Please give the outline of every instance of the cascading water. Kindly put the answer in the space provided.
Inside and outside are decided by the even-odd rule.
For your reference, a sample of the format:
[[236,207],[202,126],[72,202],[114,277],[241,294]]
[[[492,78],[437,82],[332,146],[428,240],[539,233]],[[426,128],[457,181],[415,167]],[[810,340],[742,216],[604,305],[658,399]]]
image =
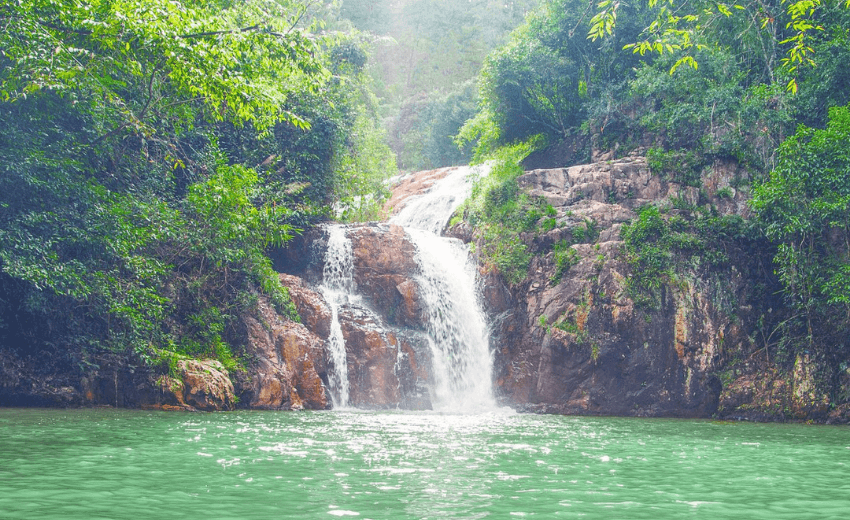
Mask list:
[[332,225],[327,228],[329,234],[327,251],[325,255],[323,273],[323,282],[320,289],[331,310],[331,321],[330,334],[328,342],[334,369],[329,375],[329,382],[334,408],[344,408],[348,406],[349,394],[349,384],[345,345],[339,318],[339,310],[342,305],[348,302],[354,290],[352,245],[346,234],[346,228],[341,225]]
[[448,221],[460,205],[470,196],[472,187],[472,179],[485,175],[490,172],[487,165],[473,167],[464,166],[456,168],[447,175],[433,184],[428,191],[410,200],[390,221],[404,227],[425,230],[440,236]]
[[417,249],[417,259],[421,272],[419,283],[420,295],[428,317],[428,339],[432,355],[434,386],[432,390],[433,409],[455,411],[474,411],[496,408],[492,390],[492,356],[489,346],[489,332],[478,295],[477,267],[470,257],[468,247],[459,240],[439,236],[452,214],[469,195],[471,188],[470,177],[488,173],[485,167],[474,168],[463,167],[455,170],[439,181],[426,193],[408,203],[390,222],[404,227]]

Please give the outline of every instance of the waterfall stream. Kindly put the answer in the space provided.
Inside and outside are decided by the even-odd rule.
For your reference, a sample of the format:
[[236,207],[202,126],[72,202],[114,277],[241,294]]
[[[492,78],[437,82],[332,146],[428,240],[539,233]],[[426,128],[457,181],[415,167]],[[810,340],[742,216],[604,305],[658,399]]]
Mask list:
[[486,176],[489,172],[489,166],[484,165],[474,167],[464,166],[453,169],[444,177],[435,182],[429,190],[407,201],[405,205],[395,216],[391,218],[390,222],[406,228],[412,228],[424,230],[439,236],[456,210],[470,195],[474,179],[480,176]]
[[331,310],[331,319],[330,334],[328,342],[329,350],[334,367],[329,374],[329,382],[334,408],[344,408],[348,406],[349,396],[349,384],[345,345],[339,317],[340,306],[346,303],[352,296],[355,286],[353,275],[353,262],[352,245],[346,234],[346,228],[342,225],[330,225],[328,229],[328,247],[324,258],[323,281],[320,289]]
[[[469,256],[469,248],[460,240],[440,236],[451,216],[469,195],[474,178],[488,174],[488,167],[460,167],[451,170],[425,192],[408,199],[405,207],[389,222],[404,228],[406,235],[416,248],[415,258],[419,271],[416,281],[425,324],[423,347],[430,351],[431,367],[430,404],[434,410],[454,412],[476,412],[496,409],[496,405],[492,390],[492,355],[490,351],[488,324],[480,302],[476,262]],[[340,321],[340,310],[344,305],[347,309],[368,307],[357,291],[354,279],[353,248],[345,225],[328,225],[328,243],[325,255],[320,290],[331,310],[331,322],[328,346],[332,368],[327,376],[334,408],[347,408],[350,402],[348,371],[345,342]],[[399,356],[404,355],[399,347]]]
[[428,340],[432,356],[434,383],[432,390],[432,404],[435,410],[458,411],[473,411],[496,408],[492,387],[492,355],[490,351],[487,321],[479,297],[476,263],[470,257],[468,247],[460,240],[440,236],[452,214],[469,195],[473,178],[489,173],[486,167],[459,167],[438,181],[425,193],[410,201],[390,222],[404,228],[417,250],[416,259],[421,271],[418,280],[420,295],[428,318],[427,327]]

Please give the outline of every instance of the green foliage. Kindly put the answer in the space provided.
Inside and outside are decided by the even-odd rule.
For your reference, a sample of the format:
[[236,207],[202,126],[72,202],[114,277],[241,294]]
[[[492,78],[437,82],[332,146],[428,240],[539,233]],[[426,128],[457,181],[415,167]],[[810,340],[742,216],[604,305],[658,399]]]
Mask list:
[[353,27],[371,33],[370,63],[367,68],[393,152],[397,155],[399,167],[405,171],[468,163],[471,150],[459,150],[450,139],[476,109],[476,90],[471,81],[477,74],[487,53],[505,40],[506,34],[523,20],[526,11],[539,0],[517,0],[507,3],[496,0],[472,0],[461,2],[450,0],[405,0],[397,3],[380,0],[343,0],[335,26],[343,31]]
[[25,0],[0,5],[0,221],[0,294],[0,336],[4,348],[14,348],[26,355],[40,349],[68,349],[69,356],[84,357],[87,350],[107,349],[133,354],[154,365],[187,355],[216,357],[232,370],[240,365],[242,317],[256,306],[260,295],[266,296],[283,315],[299,318],[265,251],[283,244],[302,226],[329,212],[328,204],[381,193],[380,180],[395,171],[392,158],[375,126],[376,117],[363,78],[365,54],[357,35],[317,36],[307,5],[286,1],[167,2],[87,0],[80,2]]
[[683,272],[686,267],[724,269],[730,260],[726,250],[736,243],[747,243],[753,239],[755,233],[751,224],[734,215],[722,217],[701,213],[687,219],[674,215],[670,216],[653,204],[639,209],[638,218],[623,227],[621,233],[625,246],[625,258],[632,271],[626,282],[629,295],[639,307],[654,309],[660,305],[662,286],[673,282],[677,272]]
[[647,163],[652,173],[681,184],[688,186],[701,187],[701,172],[704,166],[703,161],[692,151],[686,150],[666,152],[657,148],[649,148],[646,154]]
[[583,116],[580,81],[586,83],[575,60],[562,57],[541,42],[529,27],[516,31],[511,43],[489,56],[482,73],[482,99],[490,105],[490,111],[497,116],[495,123],[500,129],[500,141],[511,142],[545,132],[559,136],[566,135],[570,128],[577,126]]
[[339,16],[349,21],[360,30],[372,32],[376,34],[384,34],[390,22],[391,16],[389,0],[346,0],[341,3]]
[[776,243],[778,248],[774,261],[777,273],[784,286],[787,300],[796,313],[800,329],[795,334],[802,339],[800,348],[815,349],[820,353],[840,353],[850,355],[849,333],[850,285],[850,163],[850,107],[836,107],[830,110],[830,118],[826,129],[819,130],[801,126],[781,147],[777,166],[768,180],[756,188],[752,202],[768,238]]
[[627,287],[630,296],[639,307],[656,307],[660,302],[660,290],[662,285],[669,277],[671,259],[669,238],[670,232],[668,224],[662,217],[658,208],[652,205],[642,208],[636,221],[623,227],[622,234],[625,243],[626,259],[632,269],[632,274],[627,281]]
[[483,244],[479,250],[483,260],[496,268],[511,283],[519,283],[526,278],[531,254],[520,236],[524,232],[530,232],[535,230],[545,208],[539,200],[533,200],[520,190],[516,180],[523,172],[518,163],[535,147],[536,140],[532,139],[527,142],[501,148],[491,155],[491,169],[489,175],[478,181],[473,188],[471,195],[459,210],[467,221],[482,230]]
[[3,4],[4,23],[0,37],[7,72],[0,84],[0,101],[22,100],[39,92],[52,92],[97,110],[98,106],[87,101],[98,98],[116,118],[99,129],[105,136],[129,128],[148,134],[153,133],[157,119],[172,118],[181,125],[191,125],[196,113],[185,110],[187,104],[202,109],[206,118],[253,123],[263,129],[282,119],[304,127],[304,120],[282,108],[287,99],[300,89],[318,90],[326,77],[325,69],[314,59],[317,44],[303,31],[294,29],[297,4],[285,2],[202,2],[176,1],[161,3],[138,0],[117,3],[105,0],[74,2],[25,0]]
[[711,48],[699,52],[702,65],[699,70],[682,70],[671,76],[662,72],[673,58],[664,56],[640,68],[630,86],[631,93],[638,106],[637,114],[643,127],[654,134],[661,148],[654,148],[647,156],[655,161],[654,168],[664,172],[670,179],[699,188],[702,169],[717,160],[732,159],[756,173],[767,171],[773,163],[775,149],[787,130],[790,119],[788,110],[776,110],[787,106],[788,96],[776,85],[772,86],[759,83],[761,78],[740,63],[740,59],[733,50]]
[[722,199],[725,198],[729,199],[733,197],[733,192],[731,188],[727,186],[725,187],[719,188],[715,193],[717,197]]
[[[501,145],[544,133],[552,142],[584,132],[590,127],[585,124],[590,114],[601,116],[590,126],[605,128],[615,111],[606,109],[602,100],[627,78],[639,59],[618,51],[619,34],[612,45],[595,45],[585,39],[582,28],[587,26],[586,5],[576,0],[547,0],[527,18],[525,23],[514,31],[508,44],[487,56],[479,78],[481,105],[477,116],[469,121],[459,135],[466,142],[478,142],[484,153]],[[623,24],[623,37],[628,38],[638,26],[629,21]],[[635,21],[643,17],[639,9],[626,8]]]
[[557,242],[553,247],[554,261],[556,269],[551,281],[554,283],[559,283],[563,276],[569,271],[571,267],[578,264],[580,260],[578,253],[571,247],[569,243],[565,241]]
[[391,145],[399,153],[399,164],[404,169],[422,170],[469,163],[472,156],[472,150],[455,142],[454,137],[467,120],[474,115],[477,107],[477,91],[473,82],[467,81],[457,86],[446,95],[439,92],[414,96],[403,101],[396,117],[392,118],[390,123]]
[[222,362],[226,369],[234,370],[238,367],[230,347],[223,338],[227,323],[232,317],[224,314],[216,307],[205,307],[197,313],[186,316],[186,329],[180,339],[180,343],[171,347],[179,354],[172,354],[173,358],[181,355],[195,357],[206,357],[216,359]]
[[290,222],[301,227],[314,223],[317,217],[326,217],[330,214],[345,221],[375,219],[382,201],[387,195],[383,181],[397,173],[395,159],[385,142],[386,136],[378,123],[376,102],[368,87],[368,80],[361,61],[367,57],[368,45],[358,33],[329,42],[325,65],[336,74],[321,93],[304,93],[289,103],[290,109],[302,115],[310,124],[308,131],[282,121],[263,135],[257,135],[256,129],[228,127],[221,132],[220,145],[232,161],[254,166],[263,173],[264,199],[299,208],[290,217]]
[[546,233],[556,228],[557,224],[557,220],[554,218],[546,218],[542,220],[539,231],[542,233]]
[[[845,80],[847,8],[825,3],[812,4],[816,24],[824,30],[806,36],[813,50],[817,48],[819,68],[798,67],[795,82],[804,87],[797,98],[784,92],[790,69],[781,65],[781,49],[790,43],[794,26],[783,27],[775,16],[794,18],[781,5],[754,3],[728,10],[721,4],[699,3],[691,9],[697,14],[684,16],[669,3],[627,5],[620,2],[601,2],[599,15],[591,22],[584,15],[584,6],[572,6],[569,0],[548,0],[514,33],[509,44],[490,55],[480,76],[481,108],[459,134],[464,142],[478,142],[484,152],[532,134],[545,132],[552,143],[588,133],[595,150],[623,153],[637,146],[653,146],[664,153],[678,154],[685,171],[679,173],[687,185],[699,186],[702,166],[733,160],[757,176],[775,166],[775,150],[793,127],[794,119],[825,122],[825,112],[830,104],[849,102]],[[589,31],[601,46],[583,39]],[[639,53],[621,52],[628,43]]]
[[850,71],[845,65],[850,59],[850,43],[848,39],[847,28],[850,23],[850,9],[846,8],[842,2],[825,2],[820,4],[814,16],[822,30],[810,35],[811,58],[815,61],[816,66],[798,67],[794,77],[798,87],[796,94],[791,101],[791,108],[796,120],[810,127],[824,128],[827,124],[829,107],[847,105],[850,101],[850,91],[847,87],[850,82]]
[[384,181],[397,173],[395,157],[385,142],[384,132],[372,120],[362,113],[356,118],[353,130],[349,135],[350,153],[340,155],[335,166],[336,174],[337,213],[343,221],[358,221],[379,220],[381,207],[389,194]]
[[482,235],[483,245],[479,251],[486,261],[494,266],[510,284],[517,284],[523,281],[527,276],[528,266],[531,259],[531,255],[526,245],[519,236],[511,233],[512,229],[498,224],[487,225]]
[[[640,55],[648,53],[660,55],[669,54],[676,58],[668,70],[672,76],[682,64],[698,71],[702,62],[695,56],[698,52],[717,44],[726,43],[719,36],[730,34],[750,48],[752,53],[762,59],[767,69],[773,68],[778,49],[785,45],[785,56],[779,60],[782,72],[789,77],[786,88],[795,94],[798,90],[797,76],[802,69],[815,65],[813,44],[824,29],[822,23],[825,11],[829,18],[835,8],[850,9],[850,1],[835,2],[824,0],[800,0],[792,2],[766,3],[759,1],[733,5],[714,2],[697,2],[684,8],[674,2],[660,2],[649,0],[648,6],[655,10],[656,18],[644,28],[638,41],[628,44],[624,47]],[[606,0],[598,4],[599,11],[592,18],[588,38],[594,40],[614,34],[622,4]]]
[[583,224],[570,228],[571,237],[570,244],[586,243],[592,243],[596,241],[599,236],[598,226],[594,220],[586,218],[583,223]]
[[467,120],[459,130],[455,137],[456,144],[460,148],[472,147],[474,151],[474,161],[480,161],[494,151],[498,149],[501,138],[501,130],[495,121],[496,115],[488,106],[482,106],[474,116]]

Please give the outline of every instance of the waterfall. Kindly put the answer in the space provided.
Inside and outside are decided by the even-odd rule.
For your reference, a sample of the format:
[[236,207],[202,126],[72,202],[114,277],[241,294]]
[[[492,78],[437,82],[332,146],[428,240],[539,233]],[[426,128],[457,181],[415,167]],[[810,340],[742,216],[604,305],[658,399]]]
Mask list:
[[489,345],[489,331],[479,297],[477,278],[477,266],[470,257],[468,247],[459,240],[439,236],[452,214],[469,195],[471,188],[471,177],[488,174],[486,168],[460,167],[439,181],[426,193],[409,202],[390,222],[404,227],[417,249],[417,260],[421,273],[418,280],[420,296],[428,318],[427,331],[432,357],[434,384],[432,391],[433,409],[451,411],[472,411],[496,408],[492,390],[492,356]]
[[451,217],[460,205],[470,196],[472,185],[472,179],[479,176],[487,176],[490,167],[483,165],[474,167],[463,166],[451,170],[444,178],[440,179],[426,192],[410,200],[390,221],[401,226],[429,231],[433,234],[440,235]]
[[327,251],[324,258],[323,281],[320,290],[331,311],[331,320],[330,335],[328,341],[329,349],[334,368],[329,375],[329,382],[334,408],[344,408],[348,406],[349,394],[349,383],[345,345],[339,318],[339,310],[341,306],[349,301],[355,287],[353,275],[353,260],[352,245],[346,234],[346,228],[341,225],[332,225],[327,228],[329,234]]

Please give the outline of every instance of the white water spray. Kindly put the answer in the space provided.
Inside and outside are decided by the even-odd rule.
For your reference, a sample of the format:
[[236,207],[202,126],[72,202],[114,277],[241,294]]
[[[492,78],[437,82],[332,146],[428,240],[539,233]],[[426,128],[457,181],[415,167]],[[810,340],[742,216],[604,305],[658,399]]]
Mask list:
[[390,222],[404,227],[417,248],[417,259],[421,272],[419,283],[420,295],[428,316],[427,332],[432,355],[434,386],[432,390],[432,404],[435,410],[470,412],[495,409],[496,405],[492,390],[492,369],[493,361],[489,346],[489,332],[478,294],[477,267],[470,257],[468,247],[459,240],[438,236],[458,206],[468,197],[471,190],[471,176],[488,174],[486,168],[474,169],[462,166],[439,181],[426,193],[408,203]]
[[479,176],[486,176],[489,172],[489,166],[482,165],[474,167],[463,166],[453,169],[444,177],[435,182],[428,191],[410,200],[390,221],[404,227],[425,230],[439,236],[458,207],[471,195],[472,181]]
[[320,289],[331,310],[331,322],[330,335],[328,341],[330,354],[335,368],[329,375],[329,382],[334,408],[344,408],[348,406],[349,394],[349,384],[345,345],[339,318],[339,310],[342,305],[348,302],[355,287],[353,276],[353,260],[352,245],[346,234],[346,228],[341,225],[333,225],[328,227],[328,247],[325,255],[323,273],[323,282]]

